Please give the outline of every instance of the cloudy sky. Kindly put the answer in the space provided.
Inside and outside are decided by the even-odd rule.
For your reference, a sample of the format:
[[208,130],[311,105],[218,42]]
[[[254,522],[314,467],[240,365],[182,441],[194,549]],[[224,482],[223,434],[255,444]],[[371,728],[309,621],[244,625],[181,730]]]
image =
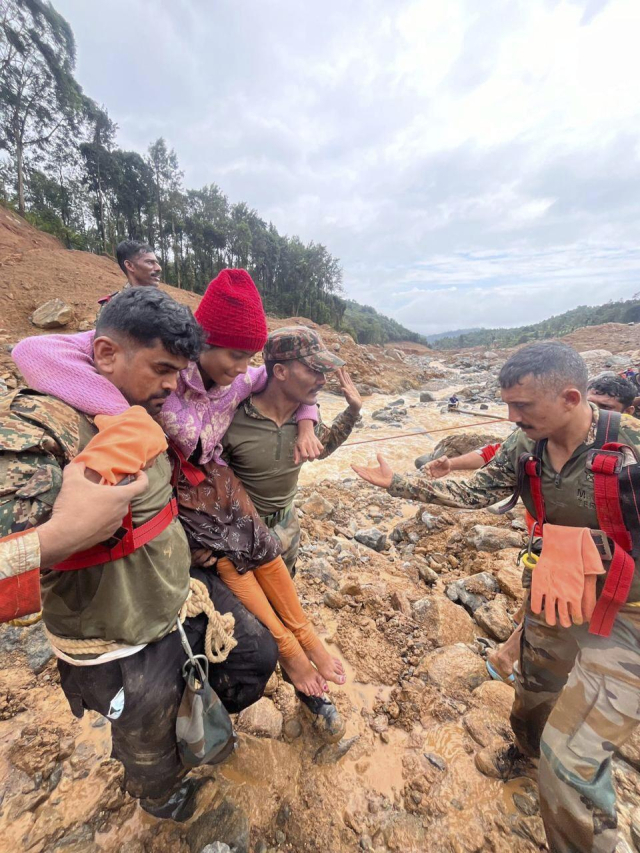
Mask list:
[[233,201],[245,201],[281,231],[324,243],[343,263],[345,292],[423,333],[478,326],[505,326],[540,320],[579,304],[596,304],[640,292],[640,65],[638,0],[239,0],[106,0],[101,5],[79,0],[54,0],[55,7],[71,22],[78,44],[77,78],[91,97],[104,104],[119,127],[118,144],[141,151],[161,134],[177,151],[187,187],[216,182]]

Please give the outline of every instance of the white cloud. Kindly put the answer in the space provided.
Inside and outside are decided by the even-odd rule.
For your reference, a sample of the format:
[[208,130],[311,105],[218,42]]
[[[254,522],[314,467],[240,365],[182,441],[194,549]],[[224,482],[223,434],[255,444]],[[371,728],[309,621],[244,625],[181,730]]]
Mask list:
[[110,0],[107,14],[80,0],[56,0],[56,7],[69,19],[78,39],[79,77],[89,94],[106,104],[120,128],[120,144],[141,149],[161,133],[176,149],[190,187],[216,181],[233,200],[245,200],[284,232],[323,242],[343,261],[346,292],[418,330],[521,323],[559,312],[575,304],[627,296],[640,289],[640,258],[636,249],[636,224],[640,215],[640,167],[638,151],[640,54],[636,46],[640,9],[637,0],[454,0],[442,4],[423,0],[350,0],[344,3],[302,4],[289,0],[208,3],[203,0]]

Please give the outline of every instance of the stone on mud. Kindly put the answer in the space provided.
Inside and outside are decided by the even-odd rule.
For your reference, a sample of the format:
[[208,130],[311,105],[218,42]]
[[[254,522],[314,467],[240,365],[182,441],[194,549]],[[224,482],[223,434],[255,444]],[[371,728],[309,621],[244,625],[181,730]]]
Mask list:
[[320,558],[316,558],[307,563],[302,570],[306,576],[314,577],[321,581],[324,585],[332,589],[337,590],[339,586],[339,576],[331,567],[326,560]]
[[522,536],[515,531],[506,528],[502,528],[486,525],[474,525],[467,537],[467,543],[475,548],[479,551],[484,551],[492,553],[507,548],[519,548],[522,544]]
[[385,534],[376,528],[358,530],[355,535],[356,541],[378,552],[382,552],[386,549],[387,543],[387,538]]
[[454,604],[446,598],[438,595],[422,598],[413,604],[413,614],[421,624],[425,637],[437,646],[447,646],[457,643],[472,643],[475,638],[474,622],[463,608]]
[[437,582],[438,578],[438,574],[433,569],[426,565],[423,565],[418,568],[418,573],[420,578],[423,582],[429,586],[431,586]]
[[464,643],[458,643],[453,645],[445,646],[425,655],[416,669],[416,676],[426,676],[429,682],[440,688],[443,693],[457,694],[472,691],[488,678],[483,658],[471,651]]
[[315,754],[313,760],[314,764],[321,765],[335,764],[359,741],[359,735],[348,739],[344,739],[337,743],[327,743],[320,747]]
[[47,329],[58,328],[66,326],[74,318],[73,309],[67,304],[59,299],[55,298],[39,306],[33,313],[30,318],[33,325],[40,328]]
[[490,572],[482,572],[454,582],[446,587],[446,595],[451,601],[459,602],[473,613],[488,600],[492,600],[499,591],[499,584]]
[[236,853],[249,853],[250,825],[247,817],[243,811],[228,799],[219,797],[217,803],[213,804],[191,824],[187,832],[187,841],[192,853],[201,853],[207,846],[222,843]]
[[514,630],[514,626],[513,621],[509,615],[503,602],[498,598],[486,603],[477,608],[474,613],[474,617],[478,625],[482,628],[493,638],[501,642],[506,641]]
[[270,699],[263,697],[255,703],[241,712],[238,717],[237,724],[238,730],[260,737],[279,738],[282,732],[283,722],[283,716]]
[[496,578],[503,593],[514,599],[519,601],[523,598],[524,590],[522,583],[522,568],[511,565],[505,565],[496,573]]
[[336,507],[315,491],[300,507],[304,514],[316,519],[322,520],[330,516]]
[[35,674],[39,674],[54,656],[52,649],[44,630],[44,623],[41,621],[32,626],[21,628],[8,625],[0,627],[0,653],[4,654],[14,651],[20,651],[25,654],[29,666]]

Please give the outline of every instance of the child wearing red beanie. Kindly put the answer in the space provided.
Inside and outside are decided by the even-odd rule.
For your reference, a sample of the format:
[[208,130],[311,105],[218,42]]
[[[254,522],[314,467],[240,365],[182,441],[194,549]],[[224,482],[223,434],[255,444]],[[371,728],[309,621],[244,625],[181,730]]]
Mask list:
[[[331,657],[304,614],[280,552],[280,546],[260,518],[242,484],[221,458],[222,439],[240,402],[266,386],[266,369],[248,366],[253,355],[264,347],[268,332],[262,300],[249,274],[244,270],[223,270],[209,285],[195,314],[206,334],[206,346],[197,363],[191,363],[179,375],[176,391],[167,399],[157,420],[185,462],[178,484],[179,515],[193,551],[206,551],[218,559],[219,573],[243,603],[270,629],[280,648],[282,664],[296,688],[308,695],[321,695],[327,688],[326,679],[341,684],[346,680],[340,660]],[[56,396],[88,415],[119,415],[128,410],[128,403],[113,384],[97,373],[93,364],[94,332],[76,335],[27,338],[17,347],[16,360],[31,388]],[[300,407],[297,414],[300,438],[305,427],[314,439],[313,420],[318,420],[316,407]]]

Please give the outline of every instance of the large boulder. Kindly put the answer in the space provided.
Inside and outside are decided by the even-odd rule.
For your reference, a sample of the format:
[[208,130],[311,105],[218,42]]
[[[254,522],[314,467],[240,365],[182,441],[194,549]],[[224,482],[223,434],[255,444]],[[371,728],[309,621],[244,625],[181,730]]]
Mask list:
[[55,298],[38,307],[30,317],[32,324],[39,328],[46,329],[60,328],[69,324],[74,318],[73,308],[59,299]]
[[422,630],[427,639],[438,647],[450,645],[457,643],[473,643],[476,634],[473,621],[466,611],[441,595],[422,598],[413,604],[414,617],[421,624]]
[[514,630],[514,624],[506,609],[503,596],[498,596],[497,598],[482,605],[474,611],[474,616],[475,620],[479,626],[487,632],[489,636],[500,642],[506,641]]
[[512,736],[510,724],[510,716],[514,695],[513,688],[504,682],[492,681],[485,681],[471,693],[472,709],[463,717],[463,724],[471,736],[480,746],[485,747],[498,740],[509,740]]
[[495,433],[480,431],[465,431],[449,435],[439,441],[431,454],[431,460],[438,458],[445,455],[451,458],[460,456],[489,444],[500,442],[504,440]]
[[496,527],[488,525],[474,525],[467,536],[467,543],[479,551],[494,552],[507,548],[518,548],[522,546],[522,536],[517,532],[508,528]]
[[261,737],[278,739],[282,732],[283,716],[270,699],[263,697],[240,713],[237,722],[237,730]]
[[443,694],[458,695],[470,692],[479,686],[488,676],[483,659],[462,642],[437,649],[425,655],[416,669],[415,675],[424,677],[430,683],[439,688]]

